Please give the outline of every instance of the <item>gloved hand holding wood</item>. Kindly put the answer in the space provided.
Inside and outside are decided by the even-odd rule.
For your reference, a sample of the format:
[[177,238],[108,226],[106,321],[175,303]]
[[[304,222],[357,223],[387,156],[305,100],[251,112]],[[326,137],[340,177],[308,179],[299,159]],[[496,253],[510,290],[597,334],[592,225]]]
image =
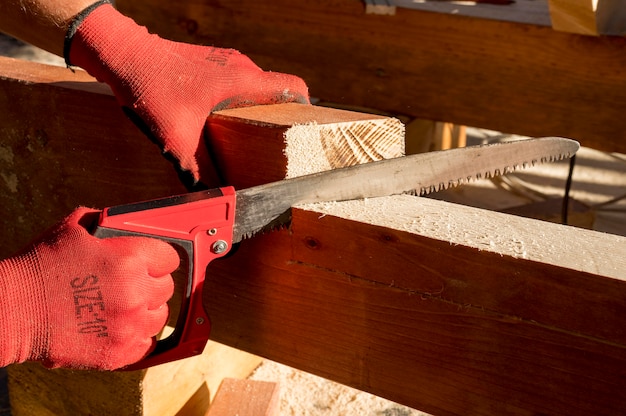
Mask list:
[[50,230],[40,239],[17,256],[0,261],[0,366],[27,361],[39,361],[49,367],[67,367],[81,369],[114,370],[138,361],[150,352],[155,344],[154,336],[160,332],[168,319],[168,299],[173,295],[174,285],[170,274],[178,267],[179,258],[175,250],[168,244],[159,240],[140,237],[127,237],[99,239],[91,235],[85,227],[96,222],[98,211],[81,208]]
[[77,16],[69,27],[66,43],[65,54],[68,65],[77,65],[111,87],[120,104],[135,123],[167,153],[175,159],[179,168],[192,175],[192,182],[199,182],[210,163],[210,157],[202,137],[206,118],[214,110],[244,106],[292,102],[308,103],[308,90],[303,80],[295,76],[272,72],[264,72],[247,57],[232,49],[222,49],[175,42],[163,39],[118,12],[108,2],[99,2]]
[[[84,223],[94,215],[93,211],[80,209],[19,255],[0,262],[0,366],[27,361],[40,361],[49,366],[109,370],[135,363],[148,354],[154,346],[154,337],[162,328],[168,316],[167,302],[173,291],[173,282],[170,275],[180,261],[174,249],[162,241],[136,237],[98,239],[88,233]],[[309,103],[308,90],[303,80],[295,76],[263,71],[248,58],[234,50],[179,43],[160,38],[116,11],[108,1],[80,0],[7,0],[0,2],[0,30],[57,54],[63,53],[68,65],[78,66],[110,86],[120,105],[136,124],[172,158],[179,170],[185,172],[189,184],[195,184],[210,175],[212,163],[203,136],[207,116],[214,110],[243,106],[292,102]]]

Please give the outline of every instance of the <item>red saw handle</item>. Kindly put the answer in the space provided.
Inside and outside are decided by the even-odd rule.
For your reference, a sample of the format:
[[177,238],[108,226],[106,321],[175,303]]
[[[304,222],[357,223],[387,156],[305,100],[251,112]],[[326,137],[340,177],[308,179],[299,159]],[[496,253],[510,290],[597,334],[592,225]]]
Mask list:
[[209,338],[210,322],[202,303],[202,291],[208,264],[213,260],[227,254],[232,246],[233,231],[235,212],[235,190],[231,187],[215,189],[149,201],[112,207],[104,209],[94,233],[98,238],[106,238],[122,236],[141,236],[157,238],[168,242],[186,254],[189,266],[179,314],[174,331],[167,337],[157,341],[156,349],[143,360],[123,369],[130,370],[141,369],[168,362],[201,354]]

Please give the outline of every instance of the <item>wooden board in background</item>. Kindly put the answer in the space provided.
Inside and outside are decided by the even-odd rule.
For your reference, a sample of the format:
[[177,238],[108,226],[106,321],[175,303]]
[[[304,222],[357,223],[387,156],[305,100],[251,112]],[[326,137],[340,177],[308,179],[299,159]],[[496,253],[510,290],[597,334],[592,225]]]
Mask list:
[[279,392],[279,384],[272,382],[248,380],[240,380],[228,378],[223,381],[213,402],[206,416],[278,416],[279,405],[280,401]]
[[118,9],[165,38],[240,49],[264,69],[300,75],[309,84],[311,95],[325,101],[373,108],[397,114],[529,136],[562,136],[579,140],[583,145],[597,149],[626,153],[626,143],[623,139],[626,123],[622,113],[622,103],[626,102],[626,53],[626,37],[592,37],[555,31],[548,25],[516,22],[464,16],[460,13],[439,13],[398,7],[394,16],[366,14],[364,3],[357,1],[275,1],[268,3],[249,1],[218,3],[195,0],[176,2],[161,0],[117,0]]
[[624,3],[619,0],[549,0],[550,15],[553,29],[557,30],[588,35],[607,35],[622,36],[626,34],[626,12],[624,8]]

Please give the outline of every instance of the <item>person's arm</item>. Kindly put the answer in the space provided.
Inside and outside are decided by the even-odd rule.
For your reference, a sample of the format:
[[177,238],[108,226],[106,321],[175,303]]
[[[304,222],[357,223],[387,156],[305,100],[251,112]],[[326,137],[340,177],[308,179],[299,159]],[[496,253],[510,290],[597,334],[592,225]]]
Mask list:
[[59,56],[63,56],[63,45],[68,26],[72,19],[83,10],[95,2],[95,0],[1,0],[0,4],[0,31],[38,47],[46,50]]

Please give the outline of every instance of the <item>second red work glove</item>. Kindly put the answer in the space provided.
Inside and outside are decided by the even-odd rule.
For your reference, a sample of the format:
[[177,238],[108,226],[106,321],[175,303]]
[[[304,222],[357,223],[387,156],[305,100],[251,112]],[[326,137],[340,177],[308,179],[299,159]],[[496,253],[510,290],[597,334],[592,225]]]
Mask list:
[[99,239],[89,234],[85,227],[95,221],[98,212],[82,208],[77,210],[20,254],[0,262],[0,366],[28,361],[39,361],[49,367],[63,367],[79,369],[113,370],[137,362],[151,350],[156,342],[154,336],[160,332],[168,319],[168,300],[173,294],[174,284],[170,274],[178,267],[179,258],[175,250],[167,243],[154,239],[139,237],[122,237]]
[[182,170],[190,173],[194,182],[201,180],[211,163],[202,135],[207,116],[214,110],[244,106],[291,102],[308,103],[308,90],[303,80],[295,76],[263,71],[248,58],[235,50],[201,46],[165,40],[116,11],[109,3],[100,2],[77,17],[69,31],[66,43],[66,59],[69,64],[78,66],[111,87],[120,104],[145,133],[160,144],[164,152],[171,154]]

